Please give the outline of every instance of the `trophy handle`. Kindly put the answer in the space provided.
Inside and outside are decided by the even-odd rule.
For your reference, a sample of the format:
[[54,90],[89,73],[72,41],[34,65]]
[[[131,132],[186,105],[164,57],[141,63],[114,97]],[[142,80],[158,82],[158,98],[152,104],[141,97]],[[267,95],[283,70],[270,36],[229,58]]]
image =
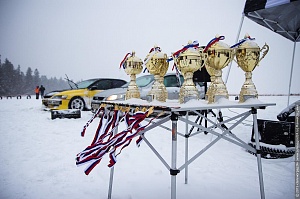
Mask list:
[[173,57],[174,65],[177,66],[177,62],[176,64],[177,61],[177,57],[176,59],[175,57],[172,52],[171,55],[172,59]]
[[206,52],[205,53],[203,48],[199,48],[199,52],[201,55],[203,61],[200,67],[200,69],[204,66],[207,61],[208,55]]
[[236,49],[232,49],[232,59],[230,59],[234,61],[238,64],[237,60],[235,59],[236,55]]
[[[260,51],[263,51],[263,54],[262,57],[259,60],[257,66],[259,63],[265,56],[268,53],[269,50],[269,46],[265,43],[265,45],[262,47]],[[264,49],[265,49],[265,50]],[[263,50],[264,50],[264,51]]]

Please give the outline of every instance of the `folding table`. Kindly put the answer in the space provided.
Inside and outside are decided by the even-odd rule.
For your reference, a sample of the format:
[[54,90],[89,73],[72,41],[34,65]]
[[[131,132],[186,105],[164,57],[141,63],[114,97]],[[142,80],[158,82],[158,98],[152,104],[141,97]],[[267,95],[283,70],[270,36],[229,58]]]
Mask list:
[[[129,107],[133,110],[137,108],[147,108],[154,107],[152,115],[153,116],[163,113],[162,115],[152,122],[152,123],[139,133],[144,141],[169,171],[171,176],[171,199],[176,199],[176,177],[179,172],[185,169],[185,179],[187,183],[188,165],[190,164],[201,155],[220,140],[223,139],[228,141],[233,144],[240,146],[256,154],[257,160],[261,199],[265,198],[260,146],[259,141],[259,135],[257,123],[257,109],[264,109],[268,106],[273,106],[277,104],[273,103],[266,103],[256,99],[248,99],[246,102],[240,103],[236,101],[231,101],[224,98],[215,103],[209,104],[204,100],[200,100],[184,103],[186,104],[180,104],[176,101],[160,102],[155,101],[150,103],[146,101],[140,100],[135,101],[133,100],[110,102],[103,102],[107,108],[112,107],[116,105]],[[159,153],[155,148],[147,139],[143,134],[159,126],[167,130],[169,129],[163,125],[171,120],[171,125],[172,141],[172,148],[171,163],[168,163]],[[187,127],[185,134],[180,134],[177,130],[177,126],[179,121],[183,122],[187,125],[194,126],[200,130],[195,133],[204,132],[211,133],[217,137],[192,157],[188,159],[188,141],[191,135]],[[253,118],[253,126],[255,137],[256,148],[251,147],[250,145],[239,138],[232,132],[233,129],[244,121],[251,114]],[[238,114],[235,116],[222,121],[214,121],[208,118],[206,114],[203,114],[203,111],[213,109],[221,110],[231,108],[243,109],[243,113]],[[177,157],[177,135],[185,136],[185,161],[183,165],[178,166],[176,161]],[[207,120],[211,125],[207,127],[189,119],[190,115],[200,116]],[[113,167],[111,173],[108,197],[109,199],[111,197],[113,176]],[[221,133],[216,131],[216,129],[221,129]],[[230,126],[228,127],[224,124],[229,124],[230,121]]]

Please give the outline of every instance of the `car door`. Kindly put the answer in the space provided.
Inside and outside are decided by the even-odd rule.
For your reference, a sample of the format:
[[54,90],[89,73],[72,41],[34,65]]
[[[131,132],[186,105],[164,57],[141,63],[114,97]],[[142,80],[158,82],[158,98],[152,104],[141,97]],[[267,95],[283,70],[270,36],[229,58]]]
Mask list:
[[94,95],[104,90],[105,90],[113,88],[113,81],[110,79],[101,79],[97,81],[87,90],[89,90],[88,93],[88,97],[87,95],[88,99],[87,99],[89,106],[91,103],[91,101]]
[[118,88],[122,86],[127,83],[125,80],[114,79],[112,82],[112,88]]
[[[168,75],[164,77],[164,83],[168,92],[168,99],[179,99],[180,84],[177,77],[175,76],[177,75]],[[181,85],[183,81],[182,75],[181,78]]]

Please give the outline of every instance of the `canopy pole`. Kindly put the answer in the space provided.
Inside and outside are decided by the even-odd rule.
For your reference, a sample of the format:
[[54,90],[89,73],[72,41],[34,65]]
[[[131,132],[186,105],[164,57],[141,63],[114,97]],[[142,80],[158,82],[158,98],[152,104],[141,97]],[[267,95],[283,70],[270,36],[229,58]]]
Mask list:
[[289,87],[288,94],[288,99],[287,106],[291,105],[290,104],[290,95],[291,87],[292,77],[294,62],[295,54],[296,46],[296,42],[295,40],[293,50],[292,61],[290,75]]
[[[242,28],[243,23],[244,19],[244,14],[243,12],[242,16],[238,32],[237,37],[235,43],[237,43],[239,39],[241,30]],[[225,80],[225,85],[227,83],[228,79],[232,64],[232,61],[228,67],[229,67],[229,68],[227,72],[227,74]]]

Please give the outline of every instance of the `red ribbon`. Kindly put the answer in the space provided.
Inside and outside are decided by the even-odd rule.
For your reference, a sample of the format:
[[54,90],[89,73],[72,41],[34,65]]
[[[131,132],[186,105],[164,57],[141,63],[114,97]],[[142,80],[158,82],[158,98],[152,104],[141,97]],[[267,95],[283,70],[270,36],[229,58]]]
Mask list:
[[225,38],[225,36],[218,36],[220,37],[216,37],[211,40],[207,45],[204,50],[204,52],[208,52],[207,51],[212,45],[221,40],[224,40]]
[[123,65],[123,69],[125,69],[125,68],[124,64],[127,59],[128,56],[132,54],[131,53],[127,53],[124,58],[120,64],[120,69]]

